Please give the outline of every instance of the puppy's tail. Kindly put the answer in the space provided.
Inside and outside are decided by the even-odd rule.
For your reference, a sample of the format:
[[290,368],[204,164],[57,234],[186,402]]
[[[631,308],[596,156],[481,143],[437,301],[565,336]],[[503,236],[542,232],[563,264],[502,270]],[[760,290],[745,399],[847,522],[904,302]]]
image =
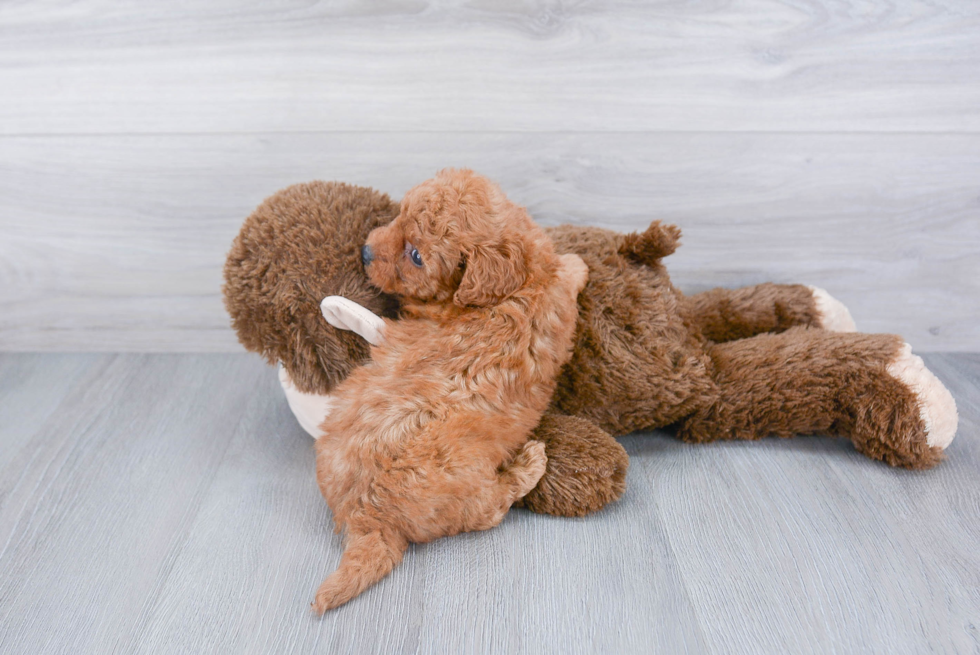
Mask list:
[[319,614],[342,605],[358,595],[390,573],[401,560],[408,544],[406,539],[401,535],[385,529],[378,529],[361,534],[348,532],[344,552],[337,570],[328,576],[321,585],[312,604],[314,611]]

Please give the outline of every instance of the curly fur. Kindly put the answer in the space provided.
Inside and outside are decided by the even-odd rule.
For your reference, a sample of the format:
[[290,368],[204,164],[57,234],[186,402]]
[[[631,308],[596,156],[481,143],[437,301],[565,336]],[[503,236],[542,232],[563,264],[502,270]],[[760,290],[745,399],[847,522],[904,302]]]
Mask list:
[[[317,479],[338,528],[346,531],[345,550],[338,569],[326,579],[315,596],[314,608],[318,613],[347,602],[396,567],[409,542],[423,542],[465,531],[488,529],[499,523],[511,505],[535,487],[546,468],[545,445],[527,439],[548,405],[559,369],[568,360],[577,311],[576,296],[585,284],[587,269],[575,255],[558,256],[544,233],[491,183],[469,171],[443,171],[434,179],[410,191],[395,222],[368,235],[377,257],[368,267],[369,277],[381,288],[402,298],[402,320],[387,322],[384,341],[371,349],[371,358],[335,389],[336,410],[322,426],[324,434],[317,442]],[[411,263],[406,243],[422,252],[423,267]]]

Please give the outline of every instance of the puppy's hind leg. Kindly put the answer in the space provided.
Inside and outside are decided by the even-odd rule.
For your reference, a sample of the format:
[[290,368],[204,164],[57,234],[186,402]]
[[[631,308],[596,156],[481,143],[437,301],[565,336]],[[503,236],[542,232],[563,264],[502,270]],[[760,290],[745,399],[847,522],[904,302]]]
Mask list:
[[468,530],[486,530],[498,525],[514,503],[534,489],[545,472],[547,464],[544,442],[529,440],[513,459],[500,470],[497,480],[497,484],[493,486],[490,497],[486,499],[485,511],[481,513],[480,517],[467,527]]
[[314,610],[318,615],[344,604],[390,573],[400,562],[408,544],[404,536],[385,528],[380,528],[360,533],[354,526],[349,525],[344,552],[337,570],[328,576],[321,585],[312,604]]
[[526,495],[536,486],[546,469],[547,461],[545,444],[541,441],[529,440],[501,473],[499,479],[502,486],[513,494],[512,502]]

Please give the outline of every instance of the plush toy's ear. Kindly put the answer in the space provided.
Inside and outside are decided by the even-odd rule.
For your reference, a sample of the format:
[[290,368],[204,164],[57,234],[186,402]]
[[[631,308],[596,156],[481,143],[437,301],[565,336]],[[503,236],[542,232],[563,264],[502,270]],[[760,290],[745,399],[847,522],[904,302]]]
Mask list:
[[520,238],[506,238],[493,245],[481,245],[475,246],[465,253],[465,272],[454,297],[454,302],[460,306],[470,306],[487,307],[497,304],[522,287],[528,275],[524,245]]

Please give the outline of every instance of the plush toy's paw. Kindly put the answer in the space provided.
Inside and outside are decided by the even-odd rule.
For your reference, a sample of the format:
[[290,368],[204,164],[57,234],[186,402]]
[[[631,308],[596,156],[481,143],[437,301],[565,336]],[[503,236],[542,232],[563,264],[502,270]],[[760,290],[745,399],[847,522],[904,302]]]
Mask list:
[[930,447],[945,449],[950,445],[956,433],[958,422],[958,416],[955,402],[951,394],[936,376],[926,368],[922,359],[912,353],[910,344],[904,344],[897,357],[887,368],[887,372],[902,383],[916,395],[919,415],[925,428],[926,441]]
[[823,289],[815,286],[807,286],[812,292],[819,318],[820,327],[826,330],[836,332],[855,332],[857,327],[846,306]]
[[532,439],[539,439],[544,448],[547,455],[547,468],[537,485],[522,500],[521,505],[537,513],[575,517],[587,515],[620,498],[625,490],[625,478],[628,466],[628,456],[620,444],[607,433],[585,419],[557,414],[546,414],[532,435]]
[[346,298],[339,296],[328,296],[322,300],[320,306],[322,315],[329,324],[338,329],[353,331],[374,346],[381,342],[384,332],[384,320],[366,308]]

